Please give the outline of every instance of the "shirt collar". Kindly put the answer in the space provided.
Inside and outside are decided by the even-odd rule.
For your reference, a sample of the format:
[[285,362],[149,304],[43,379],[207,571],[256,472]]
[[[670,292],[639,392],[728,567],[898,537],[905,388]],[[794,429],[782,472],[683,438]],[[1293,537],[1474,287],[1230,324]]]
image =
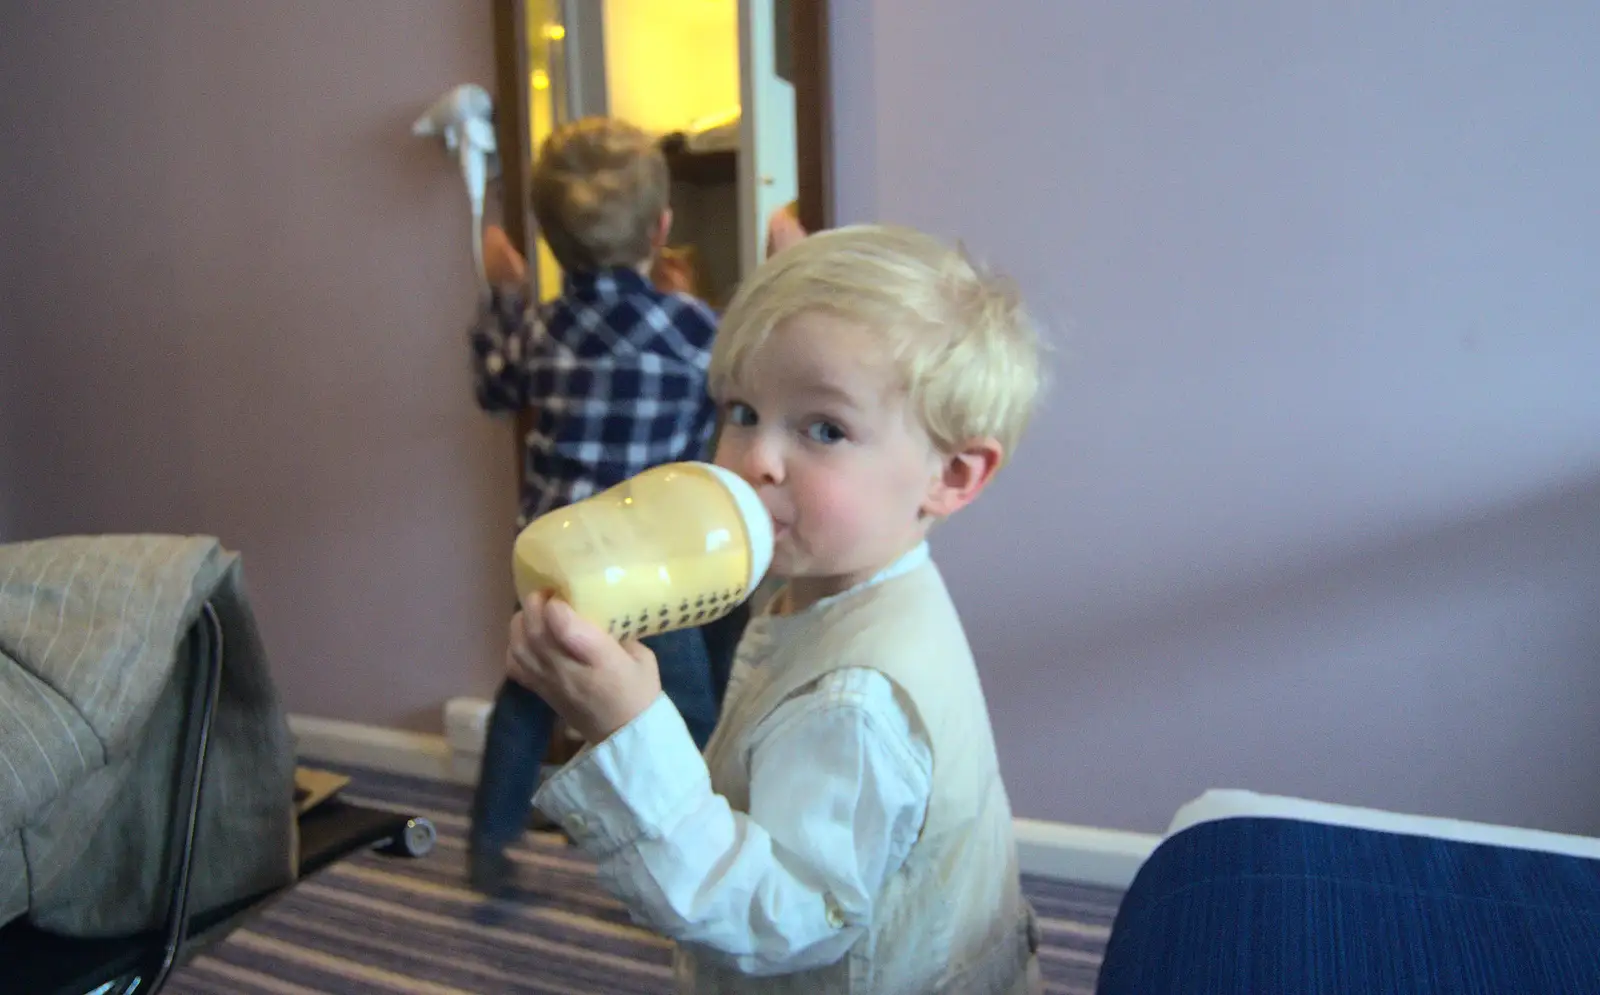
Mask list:
[[625,267],[613,267],[595,271],[565,274],[563,280],[564,293],[611,295],[622,296],[635,293],[653,291],[653,286],[647,278],[636,269]]
[[860,582],[844,591],[822,598],[802,611],[790,615],[778,616],[771,615],[770,608],[782,594],[785,584],[772,589],[771,596],[761,604],[759,612],[751,617],[790,618],[806,616],[830,605],[849,598],[875,586],[905,575],[930,562],[931,554],[927,540],[923,540],[918,545],[901,556],[867,580]]
[[923,540],[915,547],[870,578],[843,592],[821,599],[818,605],[836,602],[867,589],[909,573],[930,561],[931,555],[927,541]]

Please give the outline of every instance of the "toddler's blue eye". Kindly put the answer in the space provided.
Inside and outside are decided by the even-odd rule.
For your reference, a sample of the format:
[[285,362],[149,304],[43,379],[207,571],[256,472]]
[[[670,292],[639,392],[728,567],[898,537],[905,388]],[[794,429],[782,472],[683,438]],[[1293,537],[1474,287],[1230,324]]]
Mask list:
[[818,421],[812,423],[807,430],[808,437],[813,441],[827,445],[835,444],[845,439],[845,432],[838,426],[828,421]]
[[748,426],[756,424],[757,419],[755,411],[748,405],[741,402],[731,402],[726,409],[727,419],[730,424],[741,426]]

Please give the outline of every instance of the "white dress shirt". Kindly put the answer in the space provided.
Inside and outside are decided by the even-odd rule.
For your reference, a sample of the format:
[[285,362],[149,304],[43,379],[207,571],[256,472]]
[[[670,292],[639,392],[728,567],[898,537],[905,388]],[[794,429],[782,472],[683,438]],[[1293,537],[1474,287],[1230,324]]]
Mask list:
[[[601,881],[627,905],[634,919],[676,940],[724,955],[744,974],[783,974],[837,962],[864,933],[881,886],[901,866],[920,831],[931,792],[932,748],[893,683],[876,671],[858,668],[835,671],[781,705],[761,722],[752,736],[749,813],[737,812],[712,791],[708,770],[676,709],[664,696],[603,743],[585,750],[541,789],[534,802],[600,862]],[[727,697],[734,701],[746,681],[761,681],[770,643],[764,632],[771,616],[757,614],[741,642]],[[865,584],[875,584],[926,562],[928,549],[923,545]]]

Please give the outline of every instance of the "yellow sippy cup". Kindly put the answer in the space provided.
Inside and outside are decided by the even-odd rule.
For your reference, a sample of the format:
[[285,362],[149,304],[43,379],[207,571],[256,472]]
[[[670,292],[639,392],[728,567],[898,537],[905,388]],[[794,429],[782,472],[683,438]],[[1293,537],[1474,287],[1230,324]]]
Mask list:
[[541,590],[567,601],[580,616],[602,627],[618,639],[632,639],[700,625],[723,616],[749,597],[772,563],[773,522],[753,489],[736,474],[704,462],[680,462],[656,466],[600,493],[538,517],[520,532],[513,547],[513,575],[519,600]]

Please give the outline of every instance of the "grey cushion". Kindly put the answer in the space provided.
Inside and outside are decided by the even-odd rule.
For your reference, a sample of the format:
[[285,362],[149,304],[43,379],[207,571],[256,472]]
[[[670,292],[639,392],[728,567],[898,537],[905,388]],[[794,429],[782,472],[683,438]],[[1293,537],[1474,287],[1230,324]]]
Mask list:
[[[140,536],[68,537],[0,547],[0,742],[0,833],[20,833],[26,860],[27,910],[35,925],[70,935],[113,935],[154,927],[164,915],[168,882],[164,880],[177,762],[193,673],[179,647],[208,599],[217,611],[224,629],[224,663],[197,841],[194,901],[199,909],[289,883],[294,878],[293,747],[244,587],[238,558],[210,537]],[[14,914],[14,902],[0,905],[0,922]]]

